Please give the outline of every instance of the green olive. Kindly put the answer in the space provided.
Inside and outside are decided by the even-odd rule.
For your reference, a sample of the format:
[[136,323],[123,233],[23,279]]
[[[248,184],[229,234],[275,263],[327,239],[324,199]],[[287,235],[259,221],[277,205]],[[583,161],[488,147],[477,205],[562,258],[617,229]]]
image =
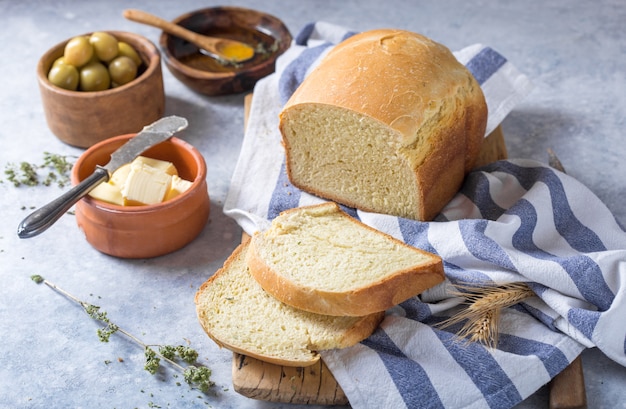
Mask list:
[[64,49],[64,59],[66,63],[77,67],[81,67],[91,60],[94,53],[94,49],[87,38],[83,36],[75,37],[69,40]]
[[123,85],[131,81],[136,78],[137,72],[137,66],[133,60],[129,57],[125,56],[119,56],[110,62],[108,67],[110,75],[112,82],[119,86],[119,85]]
[[91,62],[80,69],[80,89],[83,91],[101,91],[109,88],[111,83],[108,70],[102,63],[96,62]]
[[118,55],[118,40],[112,35],[106,32],[94,32],[89,38],[89,42],[93,47],[96,54],[99,60],[103,62],[109,62]]
[[86,65],[94,62],[103,63],[98,57],[94,48],[94,52],[91,59],[84,65]]
[[48,74],[48,80],[53,84],[61,88],[73,91],[77,89],[79,81],[79,75],[78,71],[74,66],[64,63],[54,63],[57,65],[53,65]]
[[118,45],[118,55],[130,57],[135,63],[137,67],[141,67],[142,61],[136,50],[130,45],[127,43],[119,40]]
[[65,59],[64,57],[58,57],[53,63],[51,68],[57,66],[57,65],[61,65],[66,64]]

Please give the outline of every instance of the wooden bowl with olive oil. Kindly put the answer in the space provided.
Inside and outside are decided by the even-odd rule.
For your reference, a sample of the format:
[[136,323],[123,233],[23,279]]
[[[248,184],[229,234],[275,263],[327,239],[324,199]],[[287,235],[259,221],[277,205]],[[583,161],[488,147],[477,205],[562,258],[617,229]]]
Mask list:
[[213,96],[239,93],[252,90],[258,80],[274,72],[276,59],[290,47],[292,36],[282,21],[275,17],[256,10],[236,7],[212,7],[191,12],[178,17],[173,22],[197,33],[236,40],[252,46],[255,50],[254,57],[241,63],[235,64],[221,60],[205,53],[196,46],[185,40],[163,32],[159,38],[164,61],[169,70],[175,77],[189,88],[199,93]]
[[[84,37],[89,38],[93,33],[81,34],[64,41],[51,48],[40,58],[37,68],[37,74],[46,120],[51,131],[62,141],[73,146],[87,148],[103,140],[122,134],[138,132],[145,126],[162,117],[165,109],[165,98],[161,65],[161,55],[159,49],[145,37],[132,33],[117,31],[105,31],[121,43],[125,43],[135,51],[134,58],[138,57],[134,79],[121,85],[111,81],[106,89],[90,90],[81,89],[81,85],[67,89],[53,83],[49,77],[52,68],[61,57],[65,57],[66,45],[75,38]],[[83,66],[78,68],[82,75]],[[102,65],[110,65],[111,60]]]

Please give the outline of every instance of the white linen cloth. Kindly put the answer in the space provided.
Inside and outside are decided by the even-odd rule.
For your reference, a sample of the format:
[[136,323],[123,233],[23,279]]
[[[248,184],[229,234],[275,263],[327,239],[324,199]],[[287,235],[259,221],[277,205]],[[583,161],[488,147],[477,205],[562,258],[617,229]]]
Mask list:
[[[345,208],[348,213],[367,224],[415,246],[442,256],[447,279],[444,283],[389,310],[377,332],[352,348],[322,352],[322,357],[345,392],[353,408],[511,408],[539,389],[574,360],[585,347],[598,347],[612,359],[626,367],[626,234],[607,208],[590,190],[568,175],[537,162],[526,160],[509,160],[492,163],[469,174],[462,189],[433,222],[421,222]],[[224,207],[225,214],[235,219],[248,234],[265,229],[280,211],[324,201],[294,188],[286,177],[277,116],[290,94],[333,45],[355,33],[321,21],[305,27],[296,37],[291,48],[278,60],[276,72],[260,81],[255,88],[244,142]],[[500,337],[496,350],[478,344],[459,342],[455,336],[459,326],[441,329],[435,325],[458,311],[461,300],[449,294],[450,286],[458,282],[483,283],[527,282],[537,295],[503,311],[499,326]],[[484,92],[489,106],[488,135],[531,89],[530,81],[499,53],[482,45],[472,45],[454,54],[475,75]]]

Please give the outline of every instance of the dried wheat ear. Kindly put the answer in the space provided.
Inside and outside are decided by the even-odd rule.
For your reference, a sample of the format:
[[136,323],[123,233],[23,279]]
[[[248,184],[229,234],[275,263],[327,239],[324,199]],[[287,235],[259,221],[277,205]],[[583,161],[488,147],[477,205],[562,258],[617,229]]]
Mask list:
[[480,286],[463,283],[456,285],[457,290],[452,295],[464,298],[465,309],[438,324],[441,329],[446,328],[463,322],[463,326],[456,334],[459,340],[464,340],[468,342],[478,342],[490,348],[496,348],[498,341],[498,323],[502,309],[512,306],[535,294],[526,283],[518,282],[495,286]]

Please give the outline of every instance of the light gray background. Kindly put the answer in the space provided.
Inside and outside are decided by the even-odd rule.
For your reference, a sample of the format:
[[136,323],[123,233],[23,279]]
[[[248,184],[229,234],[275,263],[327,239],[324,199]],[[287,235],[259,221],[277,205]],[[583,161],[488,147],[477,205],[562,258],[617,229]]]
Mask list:
[[[243,95],[212,98],[195,94],[174,79],[164,67],[167,113],[185,116],[191,121],[184,138],[199,149],[207,160],[209,190],[212,200],[211,221],[195,242],[174,254],[150,260],[120,260],[98,253],[86,243],[72,216],[66,216],[42,236],[26,240],[17,239],[16,228],[31,207],[43,205],[62,192],[57,187],[15,188],[8,183],[0,184],[1,221],[0,232],[0,408],[89,407],[119,408],[148,407],[278,408],[291,406],[249,400],[233,391],[231,383],[231,354],[208,340],[197,323],[192,299],[196,290],[221,264],[240,240],[240,228],[222,214],[222,206],[242,140],[243,118]],[[49,47],[74,35],[95,30],[122,30],[140,33],[158,44],[159,30],[126,21],[121,14],[125,8],[141,8],[170,20],[191,10],[217,5],[234,5],[259,9],[280,17],[294,34],[309,21],[323,20],[358,30],[390,27],[407,29],[425,34],[454,50],[481,41],[503,54],[536,83],[535,91],[502,123],[510,156],[547,161],[546,148],[553,147],[569,173],[584,183],[604,201],[622,224],[626,226],[626,205],[622,196],[626,183],[626,149],[623,135],[626,106],[626,3],[622,0],[592,1],[468,1],[354,0],[254,1],[248,0],[215,2],[180,0],[167,2],[133,1],[0,1],[0,166],[23,161],[41,163],[43,151],[78,156],[82,151],[58,142],[45,123],[34,69],[39,58]],[[98,342],[95,323],[76,306],[45,287],[34,285],[28,277],[36,272],[78,296],[103,307],[113,321],[151,343],[190,343],[214,372],[214,396],[201,396],[184,385],[177,386],[171,369],[155,377],[143,371],[143,352],[121,336],[113,336],[109,344]],[[583,353],[589,408],[626,408],[626,369],[612,362],[595,349]],[[522,408],[548,407],[547,388],[543,388],[518,407]]]

